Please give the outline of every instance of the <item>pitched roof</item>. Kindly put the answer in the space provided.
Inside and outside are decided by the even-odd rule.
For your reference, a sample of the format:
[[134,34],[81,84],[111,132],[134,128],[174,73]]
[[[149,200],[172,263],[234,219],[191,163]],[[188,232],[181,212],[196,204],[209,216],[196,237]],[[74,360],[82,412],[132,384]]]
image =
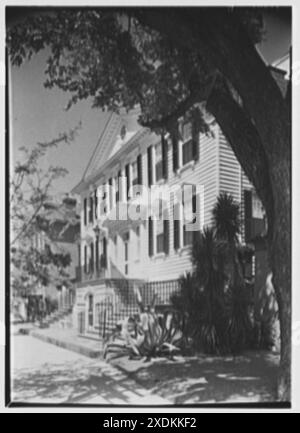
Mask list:
[[100,169],[127,143],[135,136],[137,132],[143,128],[137,122],[138,115],[140,111],[137,108],[132,110],[128,113],[124,110],[119,114],[111,113],[101,133],[95,148],[93,152],[79,184],[74,187],[72,191],[77,193],[79,187],[87,182],[97,174],[98,174]]

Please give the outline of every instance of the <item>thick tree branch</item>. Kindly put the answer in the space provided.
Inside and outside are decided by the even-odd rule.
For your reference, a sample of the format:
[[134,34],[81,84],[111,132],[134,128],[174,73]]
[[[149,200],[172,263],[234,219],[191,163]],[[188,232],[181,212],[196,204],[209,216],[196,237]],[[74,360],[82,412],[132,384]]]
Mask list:
[[268,163],[262,143],[258,133],[250,118],[246,114],[244,109],[238,104],[222,81],[218,81],[211,94],[207,102],[207,109],[214,115],[224,134],[230,143],[233,150],[245,173],[254,186],[265,207],[267,213],[269,225],[269,233],[272,233],[271,223],[273,218],[274,208],[271,183],[269,176],[269,172]]
[[154,119],[150,121],[146,121],[140,120],[140,124],[145,127],[152,129],[166,128],[168,130],[172,130],[173,124],[188,111],[194,104],[202,102],[207,100],[214,86],[217,77],[217,73],[213,73],[203,82],[199,83],[198,87],[191,89],[191,92],[188,97],[184,99],[181,103],[179,103],[176,109],[166,116],[159,119]]

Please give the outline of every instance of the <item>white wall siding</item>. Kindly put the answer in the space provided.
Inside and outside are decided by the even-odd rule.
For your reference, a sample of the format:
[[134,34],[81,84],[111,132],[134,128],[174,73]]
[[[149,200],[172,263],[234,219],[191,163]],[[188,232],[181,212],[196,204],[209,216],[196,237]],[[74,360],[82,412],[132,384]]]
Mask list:
[[[204,225],[209,225],[211,222],[211,212],[217,196],[218,192],[218,136],[208,136],[201,134],[200,141],[199,161],[195,163],[182,168],[179,174],[173,173],[172,150],[172,145],[168,149],[168,185],[173,186],[188,183],[200,185],[204,185]],[[178,278],[179,276],[192,269],[190,254],[190,246],[183,247],[177,251],[174,250],[174,234],[173,219],[171,218],[169,226],[169,255],[161,254],[155,255],[148,259],[148,263],[145,263],[145,273],[150,281],[168,280]],[[174,211],[170,202],[169,211],[172,218]],[[148,239],[145,239],[145,248],[148,247]],[[146,238],[148,238],[148,230],[145,231]]]

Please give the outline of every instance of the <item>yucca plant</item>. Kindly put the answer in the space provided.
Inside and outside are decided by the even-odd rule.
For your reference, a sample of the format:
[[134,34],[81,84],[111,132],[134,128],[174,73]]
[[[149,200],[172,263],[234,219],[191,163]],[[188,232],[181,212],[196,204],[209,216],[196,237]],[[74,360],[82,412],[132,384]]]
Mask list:
[[242,269],[242,264],[240,260],[240,252],[241,246],[239,238],[241,221],[240,220],[240,213],[239,206],[230,194],[222,193],[218,198],[213,210],[213,218],[215,231],[217,239],[223,244],[225,253],[228,259],[226,263],[225,272],[227,273],[229,281],[229,291],[231,302],[231,307],[227,313],[228,319],[226,329],[229,344],[233,352],[237,352],[245,348],[250,337],[251,331],[251,325],[248,310],[248,298],[246,292],[246,287]]
[[184,334],[187,339],[192,339],[193,343],[193,347],[197,350],[203,350],[205,353],[216,354],[222,353],[227,350],[225,338],[219,338],[222,336],[224,327],[223,309],[224,299],[224,289],[226,277],[223,268],[224,259],[223,255],[222,244],[217,240],[214,230],[210,228],[205,228],[203,233],[197,233],[195,237],[191,253],[194,270],[193,274],[188,274],[180,278],[180,292],[172,297],[172,302],[175,308],[179,310],[184,318],[185,323]]

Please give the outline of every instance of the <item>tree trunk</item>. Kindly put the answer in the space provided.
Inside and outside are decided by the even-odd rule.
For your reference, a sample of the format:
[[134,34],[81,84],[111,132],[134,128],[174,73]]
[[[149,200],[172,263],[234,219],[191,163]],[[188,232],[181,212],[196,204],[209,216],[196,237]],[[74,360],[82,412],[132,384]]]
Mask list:
[[[285,147],[283,143],[274,150],[273,157],[273,163],[268,162],[256,129],[241,107],[222,86],[217,86],[213,91],[208,101],[208,107],[215,116],[217,121],[226,137],[229,141],[236,156],[246,174],[256,189],[266,210],[268,223],[268,248],[270,267],[273,274],[273,282],[279,308],[279,315],[281,331],[281,363],[278,387],[278,398],[283,401],[290,401],[290,374],[291,352],[291,228],[290,213],[291,209],[290,194],[290,162],[289,143]],[[277,130],[277,140],[286,141],[286,131]]]
[[290,179],[290,161],[283,157],[278,161],[278,168],[274,167],[271,170],[272,184],[274,192],[276,191],[276,196],[274,193],[274,208],[273,231],[270,235],[268,241],[268,247],[270,264],[273,275],[273,283],[279,308],[279,314],[281,338],[281,356],[280,371],[278,383],[278,398],[282,401],[291,401],[291,232]]

